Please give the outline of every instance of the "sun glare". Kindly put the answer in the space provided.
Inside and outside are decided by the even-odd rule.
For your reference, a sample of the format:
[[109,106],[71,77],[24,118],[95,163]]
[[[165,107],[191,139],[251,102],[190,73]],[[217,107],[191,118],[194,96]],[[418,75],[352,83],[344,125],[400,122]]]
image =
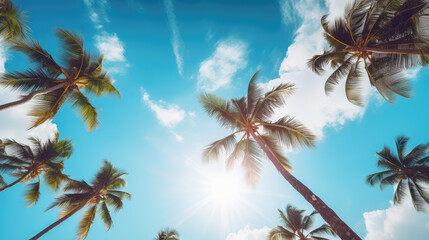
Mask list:
[[240,197],[240,193],[242,193],[242,188],[238,185],[240,185],[239,181],[236,176],[227,173],[225,174],[220,174],[220,176],[212,179],[211,178],[208,187],[210,200],[214,202],[222,207],[233,207],[238,201]]

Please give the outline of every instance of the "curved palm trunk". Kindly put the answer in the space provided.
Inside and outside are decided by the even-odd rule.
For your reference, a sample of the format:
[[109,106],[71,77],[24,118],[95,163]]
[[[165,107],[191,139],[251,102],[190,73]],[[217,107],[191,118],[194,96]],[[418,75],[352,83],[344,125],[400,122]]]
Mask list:
[[3,187],[4,188],[0,188],[0,192],[1,192],[7,189],[12,187],[23,180],[25,178],[29,175],[29,172],[28,172],[21,177],[12,183]]
[[69,213],[52,224],[30,239],[30,240],[34,240],[38,239],[45,234],[54,228],[61,223],[66,220],[80,210],[85,207],[87,202],[89,202],[89,200],[84,203]]
[[343,222],[333,210],[326,205],[323,201],[301,182],[297,179],[284,168],[277,159],[273,153],[263,142],[255,133],[251,128],[249,131],[253,138],[257,141],[260,146],[270,159],[277,169],[283,176],[292,186],[296,190],[308,201],[321,216],[332,228],[342,240],[362,240],[347,224]]
[[28,102],[38,95],[41,95],[49,93],[64,87],[66,86],[66,83],[62,83],[57,85],[56,85],[47,89],[45,89],[33,92],[23,97],[22,99],[8,103],[1,105],[0,106],[0,111],[1,111],[14,107],[21,105]]

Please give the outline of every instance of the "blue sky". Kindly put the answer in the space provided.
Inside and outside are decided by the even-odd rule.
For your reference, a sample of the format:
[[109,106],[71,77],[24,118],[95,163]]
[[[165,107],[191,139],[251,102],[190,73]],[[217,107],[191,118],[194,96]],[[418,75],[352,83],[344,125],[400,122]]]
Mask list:
[[[223,136],[227,133],[203,112],[197,100],[198,93],[208,90],[225,97],[240,97],[246,93],[248,81],[257,70],[261,70],[261,81],[268,87],[286,81],[294,82],[298,89],[286,108],[278,110],[278,117],[287,114],[294,115],[314,131],[319,137],[317,148],[287,152],[296,176],[320,197],[361,236],[367,240],[402,239],[423,239],[429,232],[429,216],[415,213],[409,204],[393,207],[390,202],[393,198],[392,188],[387,188],[382,192],[365,184],[365,177],[377,170],[375,153],[385,145],[393,147],[395,135],[405,134],[411,138],[409,148],[427,141],[429,131],[427,105],[429,98],[427,94],[429,71],[421,69],[410,70],[415,96],[411,99],[399,99],[396,104],[390,105],[383,101],[371,90],[367,90],[367,105],[361,109],[346,102],[341,86],[330,98],[323,94],[324,76],[317,76],[306,67],[306,59],[324,49],[319,18],[324,14],[338,15],[344,7],[343,0],[302,0],[298,1],[256,0],[238,1],[216,0],[113,1],[101,0],[44,1],[16,0],[16,4],[27,12],[33,37],[55,56],[58,49],[58,42],[52,33],[56,27],[79,31],[85,38],[85,48],[105,54],[105,65],[115,80],[115,84],[123,98],[105,97],[93,100],[94,105],[100,109],[101,128],[88,134],[75,112],[66,104],[53,121],[27,132],[30,120],[26,115],[29,105],[0,113],[0,138],[13,138],[24,141],[30,134],[48,138],[57,128],[61,138],[71,139],[75,146],[74,154],[66,163],[66,173],[77,179],[90,180],[105,158],[129,173],[127,191],[133,195],[132,201],[126,201],[124,210],[113,215],[114,227],[107,233],[99,218],[94,222],[87,239],[152,239],[161,228],[170,227],[177,229],[183,239],[231,240],[260,239],[268,230],[280,224],[277,209],[290,204],[311,211],[311,207],[287,183],[266,160],[259,184],[254,188],[245,185],[240,166],[226,174],[222,163],[202,164],[201,152],[205,145]],[[21,184],[0,194],[0,239],[28,239],[57,219],[59,210],[44,211],[57,194],[44,188],[41,199],[37,205],[26,208],[23,195],[25,185]],[[43,239],[73,239],[81,214],[77,214],[45,235]],[[26,69],[27,65],[24,56],[8,51],[2,45],[1,56],[6,70]],[[210,190],[220,179],[228,179],[227,185],[234,185],[234,198],[225,200],[214,197]],[[0,102],[6,102],[14,99],[21,94],[0,88]]]

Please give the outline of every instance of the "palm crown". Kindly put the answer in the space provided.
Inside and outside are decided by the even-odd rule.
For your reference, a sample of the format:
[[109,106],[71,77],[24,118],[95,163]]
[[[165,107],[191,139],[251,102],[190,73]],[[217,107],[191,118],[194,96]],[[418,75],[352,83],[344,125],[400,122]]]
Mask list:
[[[299,145],[306,146],[313,146],[314,137],[307,128],[290,116],[285,116],[274,122],[270,119],[274,113],[274,109],[284,105],[287,97],[293,93],[294,89],[294,85],[289,83],[279,85],[267,93],[263,94],[263,89],[256,82],[258,72],[252,78],[249,84],[247,98],[245,97],[238,99],[225,100],[219,97],[209,93],[201,95],[199,100],[203,105],[205,111],[211,116],[217,119],[221,125],[232,130],[232,134],[224,138],[214,142],[205,149],[203,155],[204,159],[208,161],[219,158],[223,150],[229,155],[226,161],[226,165],[228,169],[232,167],[235,162],[242,159],[242,164],[246,171],[246,178],[249,183],[253,184],[258,180],[261,169],[261,159],[263,155],[257,143],[252,137],[252,133],[256,133],[263,141],[266,146],[274,153],[277,159],[284,166],[290,168],[288,161],[281,153],[280,145],[291,147]],[[236,135],[239,134],[243,134],[237,140]]]
[[11,40],[19,38],[25,38],[29,29],[24,20],[25,16],[10,0],[6,0],[2,2],[4,3],[0,3],[0,36],[7,40]]
[[408,197],[407,188],[413,204],[417,211],[425,211],[429,205],[429,192],[427,188],[429,183],[429,156],[427,151],[429,148],[429,143],[416,146],[413,150],[408,153],[406,151],[406,145],[409,139],[409,138],[401,136],[396,138],[397,155],[393,154],[388,147],[384,147],[381,151],[376,153],[379,157],[378,163],[378,167],[387,170],[367,176],[367,182],[372,186],[379,183],[381,188],[387,185],[396,185],[394,196],[394,204],[400,204],[404,198]]
[[24,41],[15,41],[12,48],[27,55],[35,65],[34,69],[23,71],[13,72],[4,74],[0,83],[1,85],[31,93],[20,100],[11,105],[21,104],[35,98],[37,103],[31,112],[31,116],[35,116],[35,121],[33,127],[37,126],[48,120],[53,119],[65,101],[71,102],[73,107],[80,112],[81,117],[89,130],[93,129],[99,125],[97,109],[91,105],[90,101],[85,94],[100,96],[106,94],[115,94],[119,96],[119,92],[112,84],[112,80],[102,68],[103,57],[97,57],[85,51],[83,47],[83,39],[77,34],[59,28],[56,32],[57,37],[61,40],[63,49],[62,58],[64,66],[62,66],[54,60],[52,56],[35,41],[30,40]]
[[62,216],[66,216],[75,210],[79,210],[85,207],[89,207],[80,222],[78,230],[78,235],[79,239],[85,239],[94,220],[95,216],[98,211],[107,229],[109,230],[113,223],[108,206],[112,207],[116,212],[123,208],[123,199],[126,198],[130,199],[132,197],[129,193],[118,190],[126,186],[126,180],[123,178],[126,173],[118,170],[108,161],[105,160],[101,168],[95,176],[94,180],[89,184],[84,181],[77,181],[73,180],[67,183],[64,187],[65,194],[59,196],[56,200],[48,209],[55,207],[59,207],[62,208]]
[[42,176],[47,185],[56,191],[60,183],[68,179],[67,176],[62,173],[64,169],[64,160],[70,157],[74,148],[70,140],[59,140],[59,136],[57,132],[54,139],[47,140],[44,144],[40,139],[34,138],[29,139],[33,146],[33,147],[8,139],[3,141],[2,145],[5,151],[0,151],[0,171],[5,172],[12,176],[18,178],[15,182],[1,189],[0,192],[20,182],[31,182],[25,196],[26,200],[31,204],[36,203],[40,196],[40,179]]
[[329,225],[325,224],[313,230],[309,230],[312,228],[317,212],[313,211],[310,215],[304,216],[305,210],[300,210],[290,205],[286,206],[286,214],[279,209],[279,213],[284,226],[278,226],[270,231],[268,238],[268,240],[326,240],[328,239],[320,236],[328,235],[337,236]]
[[167,229],[159,231],[155,240],[179,240],[179,235],[177,231],[173,229]]
[[325,32],[324,36],[331,49],[320,55],[316,55],[309,61],[309,65],[316,73],[321,74],[325,66],[329,63],[335,70],[326,81],[325,90],[327,94],[331,93],[342,77],[346,77],[345,89],[348,100],[354,104],[363,105],[362,88],[361,82],[363,77],[361,67],[366,72],[369,78],[371,85],[376,87],[377,91],[389,102],[394,102],[396,94],[407,98],[411,96],[410,92],[411,88],[404,75],[403,70],[429,62],[429,34],[428,29],[429,23],[426,19],[429,15],[428,4],[426,0],[356,0],[346,7],[344,18],[337,18],[333,24],[328,23],[327,14],[322,19],[322,25]]

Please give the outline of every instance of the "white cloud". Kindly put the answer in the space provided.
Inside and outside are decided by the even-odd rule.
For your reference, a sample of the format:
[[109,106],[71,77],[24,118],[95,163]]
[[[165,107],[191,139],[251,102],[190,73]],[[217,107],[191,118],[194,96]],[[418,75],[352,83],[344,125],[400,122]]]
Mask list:
[[268,234],[271,229],[267,227],[266,226],[260,229],[250,229],[250,227],[248,226],[244,227],[246,228],[241,229],[236,233],[231,233],[227,236],[226,240],[258,240],[267,239]]
[[364,240],[403,240],[407,239],[418,240],[424,240],[428,239],[429,233],[429,215],[416,212],[409,201],[401,205],[394,205],[391,201],[391,206],[385,210],[378,210],[367,212],[363,214],[367,231],[367,234]]
[[109,23],[110,21],[108,17],[106,12],[107,0],[83,0],[83,1],[88,8],[90,17],[90,19],[94,24],[96,28],[103,28],[103,24],[105,23]]
[[[150,99],[150,95],[142,88],[142,98],[144,103],[155,113],[157,118],[164,127],[173,128],[184,119],[186,115],[185,111],[175,104],[167,104],[163,101],[155,102]],[[177,140],[183,139],[180,135],[175,134]]]
[[294,11],[293,2],[292,2],[288,0],[278,0],[279,4],[281,8],[281,12],[282,20],[285,25],[289,25],[294,19]]
[[[42,139],[46,139],[50,138],[54,136],[54,132],[57,131],[57,126],[50,121],[46,122],[38,127],[28,130],[31,126],[32,118],[28,116],[31,106],[31,102],[26,104],[2,111],[0,111],[0,139],[11,138],[21,142],[27,142],[27,138],[31,136],[36,136]],[[0,87],[0,104],[8,103],[9,102],[18,100],[24,93]],[[6,47],[4,46],[3,42],[0,42],[0,73],[3,73],[5,70],[4,64],[5,64],[7,57]]]
[[170,132],[174,135],[174,136],[178,142],[183,142],[184,140],[184,138],[180,135],[173,131]]
[[123,44],[115,33],[111,34],[106,33],[108,32],[103,32],[102,34],[98,35],[95,37],[96,41],[96,46],[99,50],[100,52],[104,54],[104,57],[105,61],[110,62],[124,62],[125,58],[124,54],[125,50]]
[[[320,4],[320,2],[315,0],[301,0],[293,4],[298,14],[303,21],[302,24],[297,30],[295,39],[288,49],[279,71],[279,78],[271,81],[267,84],[270,88],[284,82],[293,82],[296,86],[296,91],[294,95],[290,97],[286,107],[278,111],[278,117],[291,113],[313,131],[317,136],[323,136],[323,129],[328,126],[331,127],[338,127],[344,124],[348,120],[352,120],[363,115],[365,108],[358,107],[348,102],[344,90],[344,81],[341,81],[335,92],[327,97],[324,92],[324,84],[330,73],[319,76],[312,72],[307,66],[307,61],[315,54],[323,52],[324,48],[324,41],[321,28],[320,19],[326,12]],[[333,1],[327,1],[327,6],[336,6],[334,10],[330,9],[328,10],[337,11],[337,5],[345,5],[337,0],[335,4],[329,4]],[[310,8],[304,6],[313,6]]]
[[124,55],[125,51],[124,44],[119,38],[116,33],[110,33],[104,30],[104,24],[109,23],[110,21],[107,15],[106,10],[108,4],[106,0],[83,0],[89,11],[89,16],[90,20],[94,23],[95,28],[98,30],[98,34],[95,35],[95,45],[101,54],[104,54],[105,65],[105,69],[108,69],[111,74],[119,73],[123,73],[129,65],[126,61],[126,59]]
[[182,54],[182,44],[180,39],[180,35],[176,20],[176,18],[173,5],[172,0],[164,0],[164,3],[167,14],[167,16],[172,33],[172,44],[174,53],[176,60],[177,65],[179,74],[183,76],[183,66],[184,64]]
[[246,55],[247,57],[247,47],[245,43],[239,40],[233,39],[226,39],[228,40],[221,41],[217,43],[217,47],[212,56],[205,60],[200,64],[198,80],[198,86],[203,89],[209,91],[214,91],[222,87],[228,87],[233,77],[238,70],[243,69],[247,66]]

